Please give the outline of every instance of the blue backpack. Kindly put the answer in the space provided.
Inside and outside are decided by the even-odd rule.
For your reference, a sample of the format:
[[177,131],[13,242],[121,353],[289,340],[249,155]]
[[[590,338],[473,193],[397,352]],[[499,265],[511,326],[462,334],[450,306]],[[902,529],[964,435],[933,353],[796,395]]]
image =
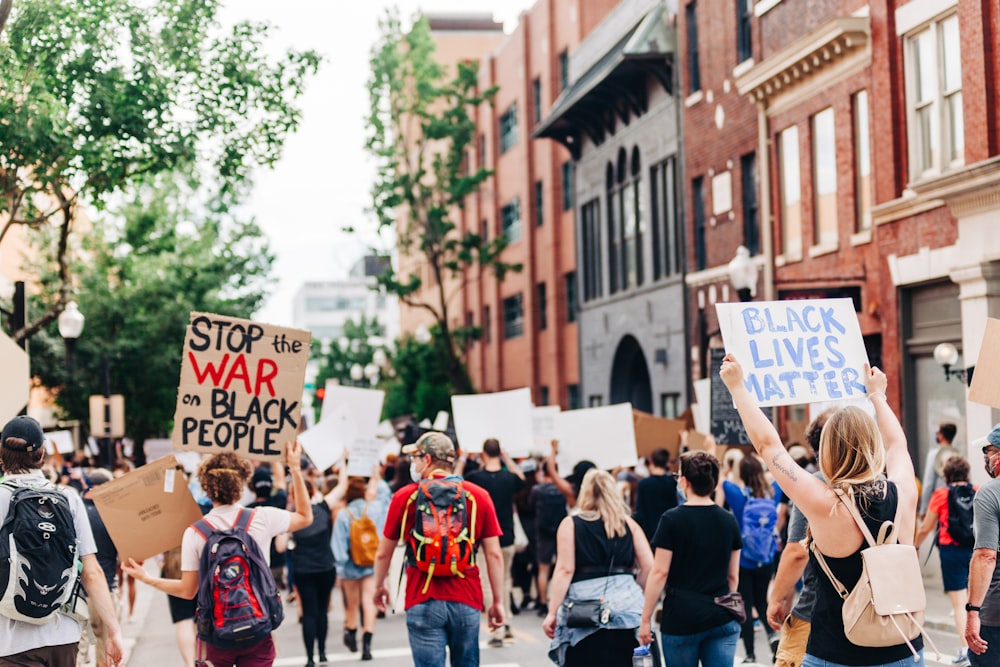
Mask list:
[[259,547],[247,531],[256,511],[241,508],[233,526],[228,529],[217,529],[204,519],[192,524],[192,528],[207,540],[201,555],[195,617],[198,637],[212,646],[227,649],[249,646],[264,639],[281,624],[284,614],[282,603],[274,579]]
[[744,562],[755,563],[757,568],[771,563],[777,550],[777,509],[775,499],[750,497],[747,490],[748,497],[743,510],[741,525],[741,535],[743,543],[741,558]]

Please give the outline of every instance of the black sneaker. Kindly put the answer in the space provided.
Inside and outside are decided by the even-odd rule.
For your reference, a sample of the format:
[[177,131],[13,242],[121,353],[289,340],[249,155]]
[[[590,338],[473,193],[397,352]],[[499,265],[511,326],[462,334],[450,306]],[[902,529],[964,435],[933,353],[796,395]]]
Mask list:
[[743,659],[742,664],[752,664],[756,663],[756,659],[754,655],[750,654],[752,655],[748,655]]
[[542,617],[547,616],[548,612],[548,608],[547,604],[538,604],[536,607],[536,612],[537,616]]
[[502,648],[504,644],[502,639],[495,638],[491,638],[488,642],[488,646],[492,648]]
[[772,661],[776,661],[776,655],[780,641],[780,637],[776,634],[769,637],[769,643],[772,653]]

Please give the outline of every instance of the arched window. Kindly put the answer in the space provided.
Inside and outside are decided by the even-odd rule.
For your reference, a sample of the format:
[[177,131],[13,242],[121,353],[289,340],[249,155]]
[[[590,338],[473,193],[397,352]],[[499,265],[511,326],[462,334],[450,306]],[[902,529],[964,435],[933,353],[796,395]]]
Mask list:
[[619,150],[614,175],[614,183],[610,184],[612,167],[609,163],[607,178],[609,182],[609,272],[613,291],[641,285],[643,281],[642,250],[644,225],[639,190],[641,163],[638,147],[633,147],[630,159],[625,147]]
[[619,288],[619,261],[621,230],[620,225],[620,201],[614,165],[609,161],[606,170],[606,198],[608,210],[607,218],[608,232],[608,256],[609,294],[614,294]]

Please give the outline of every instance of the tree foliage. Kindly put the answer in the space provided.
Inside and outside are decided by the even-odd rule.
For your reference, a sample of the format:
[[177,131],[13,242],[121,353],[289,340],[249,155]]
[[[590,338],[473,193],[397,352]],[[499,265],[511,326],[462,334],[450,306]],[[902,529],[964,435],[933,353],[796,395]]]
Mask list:
[[477,192],[491,173],[480,164],[472,167],[467,157],[476,135],[474,109],[492,100],[496,88],[478,91],[478,62],[457,62],[453,76],[434,57],[434,44],[426,18],[418,17],[409,30],[404,30],[397,13],[389,9],[380,21],[380,35],[373,47],[370,59],[368,137],[366,147],[377,163],[377,177],[372,189],[373,207],[380,229],[394,231],[400,254],[427,264],[434,282],[425,286],[417,275],[401,275],[393,269],[379,277],[379,287],[408,306],[426,311],[434,320],[440,344],[432,348],[442,354],[450,385],[459,393],[469,393],[472,388],[460,356],[460,344],[479,330],[452,327],[450,305],[455,293],[449,292],[446,283],[460,292],[477,272],[476,267],[493,272],[501,281],[508,270],[520,271],[520,265],[503,262],[502,255],[507,240],[501,235],[489,241],[472,232],[461,233],[452,218],[469,196]]
[[[172,425],[185,329],[191,311],[203,311],[248,318],[264,303],[273,258],[257,224],[199,205],[195,194],[184,184],[171,179],[160,179],[158,183],[130,190],[130,202],[98,222],[95,232],[86,237],[82,250],[88,259],[73,266],[79,285],[75,298],[86,319],[83,333],[75,345],[72,370],[67,369],[64,344],[53,322],[31,341],[32,372],[43,386],[54,388],[62,418],[88,420],[88,396],[103,393],[102,356],[108,354],[112,392],[126,395],[126,431],[138,444],[149,437],[168,437]],[[59,277],[43,266],[38,267],[46,307],[59,298]]]
[[392,357],[393,376],[381,384],[386,392],[383,415],[387,419],[413,414],[417,420],[434,419],[440,410],[451,412],[451,381],[448,375],[448,369],[441,362],[444,356],[436,346],[443,344],[440,336],[427,343],[420,343],[411,336],[406,336],[397,341],[396,349]]
[[14,336],[19,339],[31,336],[56,318],[71,295],[71,236],[81,200],[99,204],[147,176],[178,171],[201,174],[220,202],[231,204],[246,192],[253,167],[276,163],[286,135],[296,127],[300,114],[294,103],[320,62],[316,53],[289,51],[280,58],[269,57],[265,47],[272,28],[262,24],[241,23],[226,31],[215,21],[220,0],[79,0],[17,0],[0,41],[0,242],[13,226],[53,227],[52,244],[38,250],[50,253],[60,290],[48,309]]
[[345,320],[341,340],[327,341],[329,345],[328,349],[323,349],[324,343],[313,339],[311,356],[319,362],[316,383],[316,388],[324,388],[328,379],[336,380],[339,384],[348,385],[354,384],[351,374],[351,369],[356,363],[363,368],[373,362],[376,349],[381,349],[387,353],[385,345],[378,344],[384,340],[384,328],[374,317],[370,318],[362,315],[357,322],[351,319]]

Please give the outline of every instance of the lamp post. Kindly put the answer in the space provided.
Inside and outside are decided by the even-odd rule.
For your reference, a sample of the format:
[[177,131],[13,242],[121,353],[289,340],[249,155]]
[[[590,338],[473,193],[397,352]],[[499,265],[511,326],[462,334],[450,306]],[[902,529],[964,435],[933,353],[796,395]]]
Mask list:
[[741,302],[747,302],[751,301],[756,290],[758,274],[758,268],[751,258],[747,246],[740,245],[737,249],[735,257],[728,263],[728,270],[730,281],[737,292],[738,297]]
[[57,322],[60,335],[64,341],[66,349],[66,365],[68,375],[71,379],[73,371],[73,353],[76,341],[81,334],[85,323],[85,317],[80,311],[75,301],[70,301],[58,318]]
[[934,348],[933,355],[935,361],[938,365],[942,366],[945,374],[945,380],[948,381],[953,377],[957,379],[961,378],[966,380],[971,384],[971,378],[974,367],[967,368],[952,368],[958,361],[959,357],[959,353],[956,347],[952,343],[944,342],[939,344]]
[[431,333],[426,325],[422,324],[417,327],[414,333],[414,337],[418,343],[422,344],[426,344],[430,342],[432,337]]
[[354,386],[360,386],[361,381],[364,376],[364,367],[359,363],[354,363],[350,369],[350,377]]
[[377,384],[380,373],[379,367],[374,363],[369,363],[364,366],[363,371],[364,375],[368,380],[370,385],[373,386]]

